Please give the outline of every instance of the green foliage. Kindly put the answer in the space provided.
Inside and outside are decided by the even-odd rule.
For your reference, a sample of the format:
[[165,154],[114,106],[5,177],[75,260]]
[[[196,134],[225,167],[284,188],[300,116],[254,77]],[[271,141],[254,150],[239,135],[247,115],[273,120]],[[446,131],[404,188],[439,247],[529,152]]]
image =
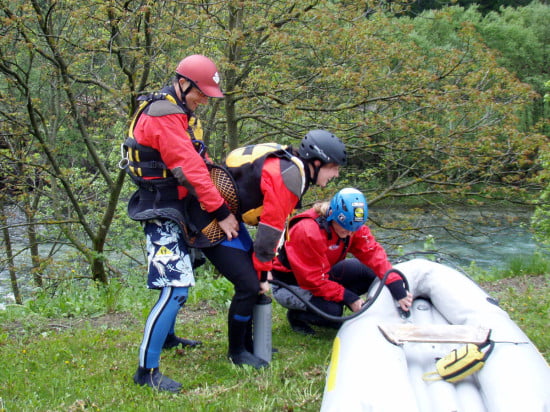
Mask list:
[[479,30],[488,46],[500,52],[498,59],[500,64],[517,74],[520,79],[533,85],[536,90],[540,93],[543,89],[547,69],[550,64],[550,30],[547,23],[550,18],[550,7],[546,4],[536,1],[525,7],[518,8],[506,7],[497,12],[491,12],[476,24]]
[[129,295],[129,291],[136,285],[129,285],[127,279],[123,282],[117,278],[113,279],[107,284],[96,283],[81,279],[67,278],[51,283],[47,286],[36,291],[31,298],[25,302],[25,307],[35,313],[45,317],[93,317],[130,307],[135,300],[139,300],[139,295],[134,291]]
[[[213,307],[201,300],[185,306],[178,317],[176,331],[183,336],[201,339],[204,345],[197,349],[164,351],[161,360],[162,371],[167,375],[182,382],[184,390],[182,394],[157,393],[133,384],[131,378],[137,366],[137,355],[145,319],[141,312],[143,308],[150,309],[157,297],[157,293],[143,290],[143,278],[135,275],[116,296],[134,297],[119,301],[119,311],[105,316],[88,316],[68,317],[68,313],[74,313],[74,305],[65,315],[56,310],[53,318],[44,316],[46,307],[34,312],[25,306],[11,305],[0,313],[0,358],[9,360],[9,367],[0,368],[2,406],[9,412],[44,410],[128,411],[173,410],[208,411],[277,411],[281,410],[316,411],[320,408],[334,332],[320,330],[316,337],[305,337],[291,331],[281,306],[273,304],[273,343],[279,350],[269,368],[262,371],[234,367],[226,358],[226,309],[221,309],[223,301],[210,301]],[[550,355],[550,341],[546,324],[550,301],[547,287],[536,288],[529,285],[529,276],[524,281],[525,288],[509,287],[495,293],[501,305],[526,333],[548,360]],[[80,302],[82,294],[89,294],[89,314],[102,305],[92,301],[103,299],[92,284],[87,287],[65,289],[76,295],[64,301]],[[40,306],[57,305],[56,299],[39,301]],[[209,278],[203,277],[200,283],[210,282]]]
[[205,300],[209,304],[222,309],[226,309],[228,308],[234,293],[233,285],[223,276],[216,272],[211,264],[208,261],[203,268],[202,266],[197,272],[196,277],[196,285],[192,288],[192,292],[189,297],[189,303],[198,303]]
[[531,256],[513,256],[508,263],[508,270],[504,273],[503,277],[531,275],[542,275],[550,273],[550,261],[548,257],[540,254],[535,254]]
[[187,305],[178,317],[177,332],[185,336],[203,340],[203,347],[191,350],[172,350],[163,352],[161,367],[165,374],[183,383],[183,393],[178,395],[159,393],[134,385],[131,378],[137,367],[137,354],[145,319],[134,318],[135,309],[101,318],[47,319],[34,314],[30,318],[34,328],[26,328],[25,314],[0,312],[0,357],[5,358],[10,354],[10,367],[0,370],[3,405],[9,412],[39,410],[140,411],[173,409],[195,411],[266,411],[283,410],[310,411],[319,409],[323,391],[334,331],[322,331],[313,339],[291,332],[281,307],[274,304],[273,341],[279,352],[267,370],[259,371],[234,366],[226,359],[226,310],[219,310],[202,306]]
[[529,255],[519,255],[510,257],[505,263],[504,267],[490,271],[481,269],[473,261],[465,271],[471,275],[474,280],[483,282],[496,281],[502,279],[529,276],[541,276],[550,273],[550,257],[546,254],[538,252]]
[[407,14],[410,15],[415,16],[419,13],[431,9],[439,9],[454,5],[458,5],[466,8],[471,7],[476,7],[484,14],[492,11],[497,12],[503,7],[521,7],[530,4],[533,0],[496,0],[498,1],[490,0],[454,0],[450,1],[438,0],[428,0],[424,1],[414,1]]
[[465,268],[465,272],[474,280],[478,282],[483,281],[493,281],[499,278],[492,274],[495,272],[483,269],[479,267],[475,261],[472,261],[469,266]]
[[519,326],[520,325],[547,361],[550,357],[550,342],[548,330],[548,314],[550,311],[550,300],[547,288],[550,281],[547,274],[544,281],[546,286],[542,285],[532,285],[529,280],[529,276],[522,276],[523,283],[515,284],[493,294],[499,301],[501,306]]
[[[548,248],[550,245],[550,183],[548,183],[546,187],[541,191],[539,200],[541,201],[536,208],[532,218],[531,224],[534,231],[535,237],[542,246]],[[550,174],[550,153],[547,151],[542,154],[544,167],[544,174],[546,175]]]
[[[533,96],[533,101],[521,115],[522,119],[520,127],[527,128],[535,126],[542,119],[540,127],[543,132],[549,132],[545,123],[549,117],[550,113],[540,98],[544,92],[544,83],[547,79],[547,69],[550,65],[549,57],[550,31],[546,23],[550,18],[550,7],[538,1],[534,1],[524,7],[503,7],[485,14],[475,6],[465,9],[461,7],[450,7],[444,11],[449,14],[449,19],[443,22],[436,18],[434,23],[430,21],[440,13],[429,12],[423,13],[422,17],[414,20],[415,28],[429,26],[432,31],[423,41],[427,42],[434,41],[438,46],[456,47],[460,48],[460,27],[473,25],[485,44],[495,52],[495,58],[498,64],[508,70],[524,82],[529,83],[540,96]],[[469,45],[463,42],[463,47]]]
[[[146,288],[146,272],[144,266],[129,267],[123,277],[113,277],[108,284],[101,284],[82,277],[73,268],[67,276],[48,280],[43,288],[39,288],[24,302],[24,308],[40,316],[52,318],[59,317],[73,318],[78,317],[93,317],[134,308],[145,317],[150,307],[151,302],[157,297],[157,293]],[[199,305],[203,303],[221,310],[227,309],[234,293],[232,284],[222,276],[216,273],[211,264],[208,262],[196,272],[196,286],[190,288],[189,303]]]
[[[52,253],[35,252],[36,260],[55,269],[62,244],[69,243],[88,267],[77,271],[103,283],[126,272],[128,265],[144,265],[143,247],[138,225],[125,217],[125,204],[134,188],[124,184],[117,166],[120,145],[137,95],[157,89],[167,82],[183,53],[205,53],[217,62],[227,96],[200,110],[213,158],[219,161],[233,146],[263,141],[297,144],[308,129],[327,128],[345,141],[351,159],[339,182],[311,191],[303,205],[329,197],[343,184],[356,186],[365,192],[371,205],[383,200],[398,203],[404,198],[414,198],[444,212],[451,201],[489,202],[493,200],[530,203],[536,190],[547,185],[547,176],[538,177],[542,168],[538,156],[546,139],[526,126],[519,132],[518,124],[534,95],[529,87],[503,69],[477,28],[485,22],[475,9],[448,8],[416,19],[394,18],[373,2],[369,6],[377,11],[365,19],[365,4],[360,2],[306,1],[283,0],[200,3],[70,1],[52,4],[17,0],[2,3],[0,49],[0,118],[9,149],[4,157],[15,170],[9,175],[21,185],[31,179],[34,192],[8,198],[35,220],[41,242],[52,246]],[[538,28],[531,31],[538,41],[546,33],[532,11],[504,14],[518,28],[522,18]]]

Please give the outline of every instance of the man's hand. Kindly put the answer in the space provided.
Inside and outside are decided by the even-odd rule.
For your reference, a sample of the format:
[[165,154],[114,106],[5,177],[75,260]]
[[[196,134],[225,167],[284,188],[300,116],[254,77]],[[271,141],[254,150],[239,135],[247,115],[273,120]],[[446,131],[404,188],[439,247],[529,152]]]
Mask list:
[[412,295],[408,290],[407,292],[407,296],[399,300],[398,302],[402,310],[407,311],[409,311],[412,305],[413,297],[412,299]]
[[230,215],[221,221],[218,221],[218,224],[227,237],[228,240],[232,240],[234,238],[238,237],[239,224],[234,214],[230,214]]
[[361,298],[359,298],[350,305],[350,309],[354,312],[358,312],[364,304],[366,302]]
[[260,294],[266,294],[270,289],[270,284],[268,281],[273,279],[272,273],[269,270],[267,273],[267,280],[263,282],[260,282]]

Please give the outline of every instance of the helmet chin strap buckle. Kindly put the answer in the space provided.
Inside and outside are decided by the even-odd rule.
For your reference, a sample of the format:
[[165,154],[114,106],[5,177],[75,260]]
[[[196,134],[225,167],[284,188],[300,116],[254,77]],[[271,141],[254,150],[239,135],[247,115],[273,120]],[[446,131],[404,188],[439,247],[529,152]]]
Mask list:
[[322,169],[322,164],[318,166],[316,166],[313,162],[314,173],[312,178],[311,179],[312,184],[316,184],[317,182],[318,177],[321,167]]

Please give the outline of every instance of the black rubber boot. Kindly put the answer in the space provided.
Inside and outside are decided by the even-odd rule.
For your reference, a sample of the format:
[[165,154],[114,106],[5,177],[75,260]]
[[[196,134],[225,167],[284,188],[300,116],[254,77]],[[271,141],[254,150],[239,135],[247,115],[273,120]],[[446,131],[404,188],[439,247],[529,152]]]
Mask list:
[[182,347],[192,347],[190,348],[196,347],[201,345],[202,343],[201,341],[191,340],[180,338],[173,334],[169,334],[166,339],[163,345],[163,349],[168,349],[182,345]]
[[[247,350],[246,345],[247,341],[249,340],[248,344],[252,344],[252,340],[249,334],[251,334],[251,321],[240,321],[229,315],[228,324],[228,336],[229,344],[228,357],[234,364],[239,366],[248,365],[258,369],[268,366],[268,362],[254,355],[254,354]],[[250,339],[247,339],[247,335],[248,335]]]
[[253,320],[251,319],[248,323],[247,321],[246,332],[244,338],[244,342],[245,348],[247,351],[252,353],[254,352],[253,333]]
[[246,365],[254,367],[256,369],[260,369],[269,365],[268,362],[260,358],[245,350],[237,354],[229,354],[229,358],[235,365],[242,366]]
[[146,385],[150,387],[159,391],[167,391],[175,393],[179,392],[182,386],[180,383],[173,380],[161,374],[158,367],[156,368],[147,368],[139,367],[133,378],[135,383],[142,386]]
[[289,309],[287,313],[287,318],[291,327],[293,331],[306,335],[315,335],[316,333],[314,329],[309,326],[308,322],[309,318],[308,313],[299,310]]

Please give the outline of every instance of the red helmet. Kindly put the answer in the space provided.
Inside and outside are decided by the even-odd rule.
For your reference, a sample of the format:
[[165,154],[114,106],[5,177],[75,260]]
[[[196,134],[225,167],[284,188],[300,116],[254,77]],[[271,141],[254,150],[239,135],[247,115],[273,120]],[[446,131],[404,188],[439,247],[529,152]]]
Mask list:
[[176,69],[176,73],[190,80],[201,92],[210,97],[224,97],[224,96],[219,86],[220,78],[216,66],[212,60],[202,55],[192,55],[181,60]]

